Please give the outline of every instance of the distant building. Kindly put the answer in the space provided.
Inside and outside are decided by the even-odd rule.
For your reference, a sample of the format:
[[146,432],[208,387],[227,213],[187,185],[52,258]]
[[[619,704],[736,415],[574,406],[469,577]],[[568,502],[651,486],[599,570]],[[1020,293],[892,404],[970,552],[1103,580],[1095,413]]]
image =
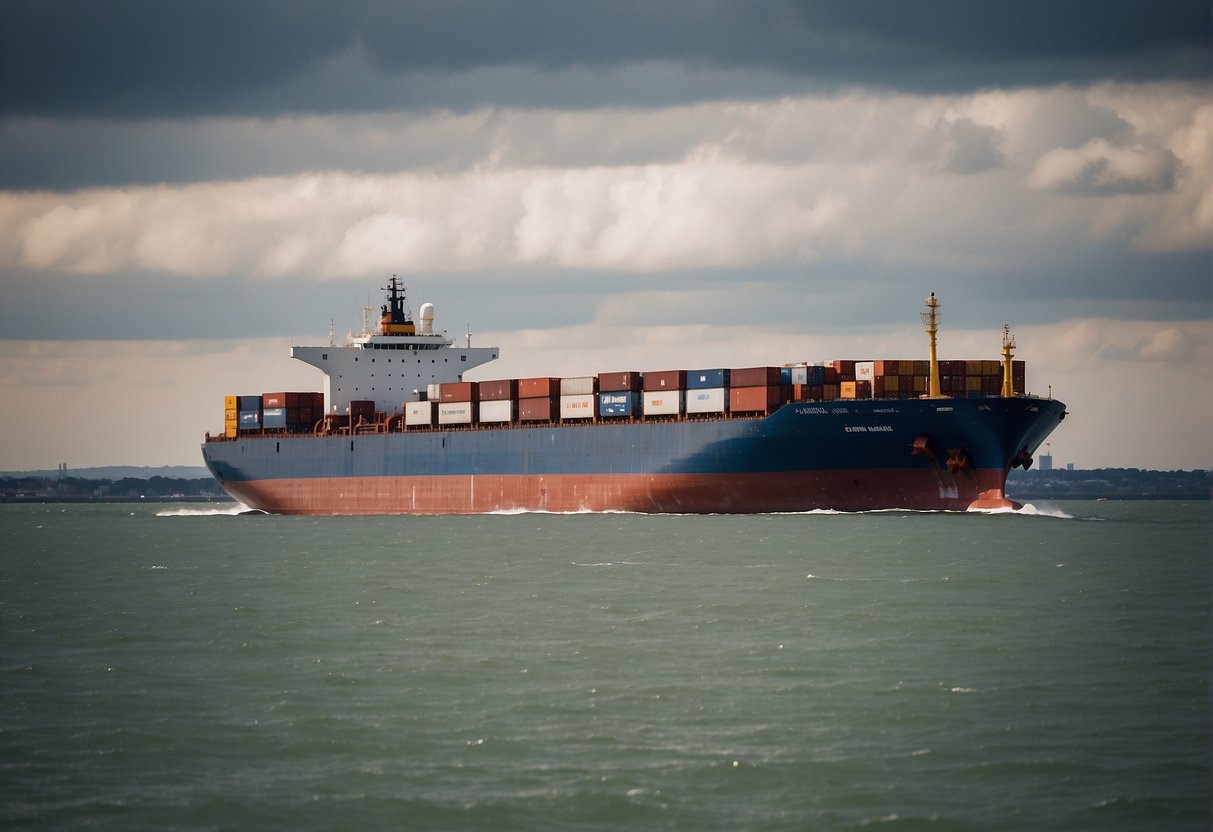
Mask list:
[[1075,470],[1074,469],[1074,464],[1072,463],[1067,463],[1066,470],[1071,471]]
[[1051,454],[1042,454],[1040,457],[1040,471],[1049,471],[1053,470],[1053,458]]

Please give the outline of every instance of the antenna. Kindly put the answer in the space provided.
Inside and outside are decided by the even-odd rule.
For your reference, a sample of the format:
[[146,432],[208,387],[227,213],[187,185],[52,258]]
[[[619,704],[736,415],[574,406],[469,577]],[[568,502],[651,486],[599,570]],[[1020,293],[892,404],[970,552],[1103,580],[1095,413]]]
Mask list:
[[472,334],[470,330],[470,323],[466,323],[466,340],[467,348],[471,348],[471,342]]

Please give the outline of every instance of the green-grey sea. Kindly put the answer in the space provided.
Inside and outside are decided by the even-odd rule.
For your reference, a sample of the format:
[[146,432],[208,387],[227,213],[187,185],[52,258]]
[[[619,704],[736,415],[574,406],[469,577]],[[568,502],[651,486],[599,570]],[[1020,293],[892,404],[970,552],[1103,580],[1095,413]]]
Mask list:
[[179,505],[0,505],[0,829],[207,830],[1209,830],[1211,826],[1211,519],[1209,502],[1062,502],[1013,515],[898,512],[705,517],[614,514],[335,518],[240,516],[226,508]]

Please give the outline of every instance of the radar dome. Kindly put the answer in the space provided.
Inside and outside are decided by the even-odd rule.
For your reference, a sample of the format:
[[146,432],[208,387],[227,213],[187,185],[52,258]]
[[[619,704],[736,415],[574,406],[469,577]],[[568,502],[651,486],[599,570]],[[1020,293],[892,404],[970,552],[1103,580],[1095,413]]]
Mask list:
[[428,335],[433,334],[434,308],[433,304],[427,302],[422,304],[419,311],[420,323],[419,334]]

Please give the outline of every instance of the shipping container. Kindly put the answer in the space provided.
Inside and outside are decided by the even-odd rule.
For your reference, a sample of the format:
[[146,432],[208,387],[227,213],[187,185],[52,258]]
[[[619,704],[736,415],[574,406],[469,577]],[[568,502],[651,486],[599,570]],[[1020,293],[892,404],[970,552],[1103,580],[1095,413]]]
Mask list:
[[287,426],[286,413],[286,409],[282,407],[262,408],[262,423],[264,428],[284,428]]
[[[730,389],[729,410],[733,413],[768,413],[778,408],[781,402],[781,385],[768,385],[766,386],[751,386],[739,387],[735,386]],[[734,370],[734,378],[738,371]]]
[[562,395],[560,399],[560,419],[565,420],[576,420],[593,419],[595,415],[595,398],[592,393],[588,394]]
[[248,412],[261,409],[261,395],[254,396],[237,396],[237,410],[243,412]]
[[856,377],[856,361],[852,360],[835,360],[833,363],[833,368],[838,375],[839,381],[853,381]]
[[[804,365],[795,365],[788,368],[789,376],[789,383],[795,386],[804,386],[808,384],[808,367]],[[793,397],[797,396],[794,391]]]
[[239,417],[239,428],[241,431],[252,430],[258,430],[261,426],[261,412],[259,408],[255,410],[246,410],[238,411]]
[[731,369],[731,387],[777,387],[780,383],[781,367],[762,367],[738,368]]
[[[553,421],[558,413],[558,399],[553,397],[533,397],[531,398],[519,398],[518,403],[518,417],[520,421]],[[523,387],[522,382],[525,380],[520,380],[520,393]]]
[[458,401],[456,402],[441,402],[437,403],[438,415],[438,424],[443,425],[469,425],[475,423],[475,415],[476,403],[469,401]]
[[655,392],[667,390],[680,390],[685,388],[687,375],[686,370],[673,370],[671,371],[656,371],[643,373],[643,388],[645,392]]
[[440,384],[438,401],[446,403],[463,402],[472,402],[476,401],[478,382],[449,382]]
[[535,377],[518,379],[518,399],[545,398],[551,398],[559,395],[559,379],[546,377]]
[[375,413],[374,407],[375,403],[371,400],[351,400],[348,407],[348,413],[351,418],[352,422],[356,423],[360,418],[364,421],[369,421],[374,419]]
[[[479,402],[499,401],[517,399],[518,383],[516,379],[504,379],[479,382],[478,393]],[[482,422],[484,418],[482,408],[481,416]]]
[[426,400],[434,402],[441,400],[441,384],[437,383],[428,383],[426,390]]
[[599,373],[598,389],[600,393],[605,392],[639,392],[642,388],[642,374],[634,371]]
[[425,401],[421,402],[404,402],[405,414],[405,422],[406,426],[429,426],[433,424],[433,415],[434,403],[430,401]]
[[865,381],[870,384],[874,382],[876,374],[874,361],[856,361],[854,367],[854,379],[857,381]]
[[236,438],[238,431],[238,425],[235,423],[230,423],[225,425],[224,437],[231,439]]
[[234,395],[229,396],[225,396],[225,400],[224,409],[230,411],[239,411],[239,397]]
[[593,395],[597,390],[597,376],[584,376],[582,377],[568,377],[560,379],[560,395],[565,396],[574,396]]
[[[482,399],[479,405],[479,420],[480,424],[491,423],[507,423],[514,420],[515,408],[515,401],[508,399],[496,399],[486,400]],[[484,391],[484,382],[480,390]]]
[[[643,412],[646,417],[653,416],[660,416],[681,415],[683,408],[683,391],[676,389],[666,389],[668,390],[646,391],[643,395]],[[646,372],[646,385],[648,375]]]
[[726,388],[722,387],[715,388],[694,388],[687,391],[685,396],[686,412],[692,414],[725,413],[727,407],[728,397]]
[[856,380],[852,381],[841,381],[839,393],[841,399],[868,399],[872,398],[872,383],[868,380]]
[[599,392],[599,415],[605,417],[632,417],[638,415],[640,411],[640,395],[634,390]]
[[731,382],[731,374],[729,369],[711,369],[687,371],[686,378],[686,389],[708,389],[728,387]]
[[230,409],[225,409],[225,421],[229,421],[234,422],[238,421],[238,410],[234,408]]

